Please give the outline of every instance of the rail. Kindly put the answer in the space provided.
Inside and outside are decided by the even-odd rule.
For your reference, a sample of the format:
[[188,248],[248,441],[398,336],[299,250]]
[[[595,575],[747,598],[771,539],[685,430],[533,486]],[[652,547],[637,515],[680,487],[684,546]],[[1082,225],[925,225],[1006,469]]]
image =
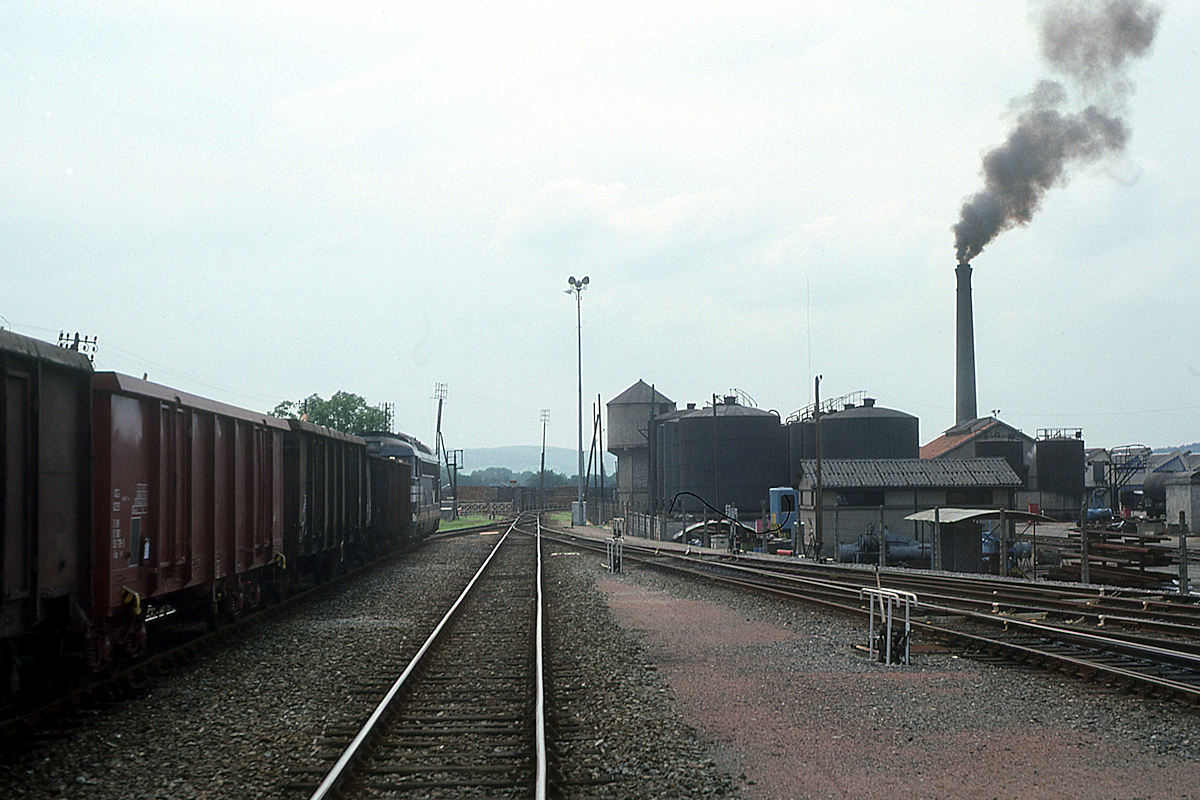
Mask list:
[[[975,596],[954,598],[952,588],[969,581],[964,576],[921,575],[928,589],[942,581],[943,592],[924,595],[910,605],[914,612],[1000,628],[998,635],[984,635],[959,627],[915,621],[910,626],[944,640],[955,639],[974,648],[1005,651],[1020,659],[1055,665],[1070,671],[1106,676],[1126,685],[1139,685],[1190,704],[1200,704],[1200,650],[1192,643],[1130,635],[1119,631],[1082,630],[1067,623],[1058,624],[1022,618],[1034,607],[1032,591],[1045,589],[1051,606],[1066,605],[1081,617],[1090,612],[1098,627],[1118,621],[1094,609],[1107,599],[1118,600],[1125,624],[1138,624],[1132,598],[1106,598],[1101,592],[1087,597],[1077,588],[1026,587],[1014,582],[1014,597],[1006,597],[995,582],[985,579]],[[650,546],[625,545],[627,557],[647,564],[737,588],[815,603],[847,612],[872,617],[879,593],[864,592],[863,582],[869,577],[878,589],[919,597],[914,591],[883,586],[882,580],[893,577],[890,572],[859,570],[853,581],[836,569],[814,568],[814,574],[797,574],[793,561],[775,570],[770,562],[755,560],[753,567],[728,556],[701,558],[691,553]],[[1173,619],[1167,624],[1174,632],[1184,631],[1183,609],[1197,613],[1196,607],[1167,603]],[[601,552],[600,540],[581,541],[584,537],[556,530],[556,537],[565,536],[575,543]],[[1155,624],[1153,602],[1144,596],[1141,600],[1150,625]],[[961,606],[982,604],[985,592],[991,614]],[[1006,613],[1000,609],[1019,602],[1026,612]],[[1072,605],[1064,602],[1072,593],[1078,595]],[[1018,641],[1020,634],[1037,641]],[[1191,635],[1199,631],[1193,621]],[[929,602],[931,594],[940,602]]]
[[[343,788],[357,771],[397,709],[398,700],[407,689],[414,674],[426,664],[427,658],[450,625],[460,617],[461,610],[519,523],[519,518],[512,522],[462,591],[399,676],[392,684],[364,723],[310,796],[310,800],[323,800],[343,796]],[[542,589],[541,539],[539,526],[537,540],[535,638],[536,656],[534,742],[536,766],[533,793],[539,799],[546,797],[548,778],[546,747],[544,686],[543,677],[544,665],[542,656],[544,599]]]

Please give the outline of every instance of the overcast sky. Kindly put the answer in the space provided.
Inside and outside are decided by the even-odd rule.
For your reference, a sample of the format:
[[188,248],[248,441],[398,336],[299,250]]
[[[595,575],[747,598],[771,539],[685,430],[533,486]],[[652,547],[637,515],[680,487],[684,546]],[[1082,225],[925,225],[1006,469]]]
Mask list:
[[[954,423],[954,226],[964,199],[981,188],[981,154],[1004,141],[1014,115],[1010,103],[1051,73],[1039,54],[1037,8],[1022,1],[567,3],[86,2],[4,3],[0,15],[0,191],[1,325],[53,341],[61,329],[99,336],[98,365],[250,408],[269,410],[280,400],[347,390],[396,407],[397,427],[433,442],[436,382],[449,385],[443,430],[451,448],[539,443],[539,409],[550,408],[549,444],[576,444],[576,311],[567,276],[591,277],[582,299],[584,415],[598,393],[606,402],[641,377],[682,405],[736,387],[783,416],[812,401],[812,374],[823,374],[823,398],[862,389],[883,405],[919,416],[923,443]],[[1023,429],[1082,427],[1089,447],[1200,441],[1200,367],[1195,244],[1199,235],[1200,3],[1166,2],[1153,49],[1130,65],[1126,120],[1133,134],[1122,154],[1071,170],[1028,225],[1003,233],[973,261],[979,408]]]

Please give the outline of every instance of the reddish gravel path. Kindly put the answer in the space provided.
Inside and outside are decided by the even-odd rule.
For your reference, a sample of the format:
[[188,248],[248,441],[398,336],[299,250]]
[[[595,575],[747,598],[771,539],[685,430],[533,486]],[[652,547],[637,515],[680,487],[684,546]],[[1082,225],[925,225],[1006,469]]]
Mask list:
[[621,627],[641,632],[663,678],[673,687],[681,713],[717,744],[718,767],[745,776],[744,795],[756,798],[1200,798],[1200,713],[1096,691],[1071,679],[982,664],[943,655],[923,655],[909,668],[884,668],[857,655],[850,645],[865,638],[865,625],[805,608],[693,587],[643,570],[599,578],[597,583]]

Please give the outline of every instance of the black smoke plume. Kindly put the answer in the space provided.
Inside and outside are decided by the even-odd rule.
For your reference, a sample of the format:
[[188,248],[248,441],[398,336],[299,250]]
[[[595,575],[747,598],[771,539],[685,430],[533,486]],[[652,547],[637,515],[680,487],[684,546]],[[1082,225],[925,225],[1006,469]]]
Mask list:
[[1055,70],[1072,78],[1082,90],[1103,98],[1074,113],[1068,110],[1066,88],[1054,81],[1041,81],[1030,95],[1014,103],[1019,110],[1016,123],[1003,144],[984,155],[983,161],[984,188],[964,202],[959,223],[954,226],[958,262],[967,263],[1001,232],[1030,221],[1047,189],[1065,180],[1066,168],[1073,163],[1090,163],[1124,148],[1130,133],[1120,114],[1124,96],[1132,89],[1123,71],[1129,59],[1145,54],[1153,41],[1161,11],[1141,0],[1110,0],[1104,3],[1060,1],[1045,4],[1041,27],[1042,53]]

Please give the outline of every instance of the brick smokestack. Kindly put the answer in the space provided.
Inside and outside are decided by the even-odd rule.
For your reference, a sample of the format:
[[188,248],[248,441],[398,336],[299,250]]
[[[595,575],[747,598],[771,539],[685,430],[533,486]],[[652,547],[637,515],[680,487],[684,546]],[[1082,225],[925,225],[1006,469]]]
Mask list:
[[961,261],[956,269],[957,283],[956,327],[956,425],[977,419],[975,364],[973,336],[973,318],[971,288],[971,266],[967,263]]

